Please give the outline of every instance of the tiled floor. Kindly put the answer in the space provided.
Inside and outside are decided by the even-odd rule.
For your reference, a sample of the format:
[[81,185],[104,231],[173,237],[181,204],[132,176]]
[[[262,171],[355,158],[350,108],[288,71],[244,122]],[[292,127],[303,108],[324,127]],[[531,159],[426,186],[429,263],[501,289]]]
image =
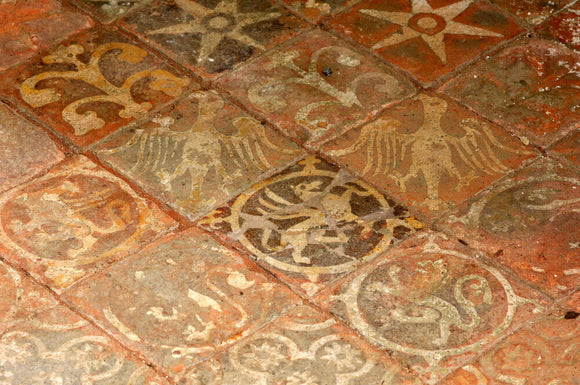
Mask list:
[[579,385],[580,377],[580,1],[557,0],[0,0],[0,385],[493,385]]

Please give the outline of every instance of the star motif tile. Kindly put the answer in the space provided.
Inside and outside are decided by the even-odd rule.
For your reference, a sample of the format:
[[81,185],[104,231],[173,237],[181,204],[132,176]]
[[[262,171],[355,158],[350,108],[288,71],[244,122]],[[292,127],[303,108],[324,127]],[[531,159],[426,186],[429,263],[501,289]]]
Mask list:
[[460,65],[473,59],[495,45],[514,36],[522,29],[511,16],[484,2],[471,0],[449,1],[405,0],[388,1],[368,0],[357,4],[348,11],[330,19],[328,23],[330,27],[369,48],[390,62],[407,71],[422,82],[429,83],[450,72]]
[[531,24],[538,24],[540,23],[553,14],[563,9],[567,5],[574,1],[572,0],[552,0],[548,1],[542,0],[489,0],[495,5],[506,10],[512,14],[526,21]]
[[293,10],[313,22],[318,22],[332,14],[336,13],[345,8],[361,0],[283,0],[283,2],[289,6]]
[[546,34],[554,37],[577,51],[580,51],[580,4],[576,3],[552,18],[542,27],[541,31]]

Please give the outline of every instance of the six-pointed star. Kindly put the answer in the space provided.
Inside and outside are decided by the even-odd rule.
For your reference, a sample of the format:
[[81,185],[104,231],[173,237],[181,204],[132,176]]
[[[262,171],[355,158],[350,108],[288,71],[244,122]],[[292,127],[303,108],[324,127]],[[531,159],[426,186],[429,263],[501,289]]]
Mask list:
[[396,33],[377,43],[372,47],[376,49],[397,44],[420,36],[423,40],[445,65],[447,61],[444,38],[444,34],[458,34],[482,36],[504,37],[501,34],[477,27],[453,21],[453,19],[467,9],[474,0],[463,0],[434,10],[426,0],[411,0],[411,12],[391,12],[368,9],[363,9],[358,12],[402,26],[400,33]]

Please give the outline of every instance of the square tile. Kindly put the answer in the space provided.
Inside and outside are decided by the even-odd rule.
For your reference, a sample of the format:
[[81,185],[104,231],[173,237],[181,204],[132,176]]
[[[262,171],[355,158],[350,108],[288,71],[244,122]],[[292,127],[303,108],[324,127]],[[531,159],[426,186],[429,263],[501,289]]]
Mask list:
[[472,107],[482,114],[494,120],[499,124],[516,132],[525,140],[544,146],[548,145],[580,125],[580,54],[554,42],[533,38],[528,38],[513,44],[498,54],[480,62],[449,83],[444,88],[444,92]]
[[290,8],[312,22],[319,22],[324,18],[332,14],[337,12],[346,7],[356,3],[361,0],[281,0]]
[[16,114],[4,105],[0,105],[0,192],[13,187],[64,159],[64,155],[50,138],[41,128],[37,127],[22,117]]
[[357,4],[348,11],[338,15],[328,21],[329,26],[372,50],[390,62],[409,72],[421,82],[432,82],[463,64],[473,59],[495,45],[518,34],[522,29],[510,15],[483,1],[459,0],[396,0],[392,1],[368,0]]
[[79,279],[130,253],[176,225],[174,221],[153,204],[140,197],[125,183],[82,156],[62,163],[43,176],[0,195],[0,250],[7,258],[16,262],[35,276],[58,291],[67,287]]
[[57,42],[76,32],[92,27],[94,24],[90,18],[62,6],[57,1],[51,0],[11,0],[0,2],[0,19],[2,23],[0,30],[0,71],[25,60],[50,47]]
[[262,174],[271,172],[286,165],[304,153],[299,147],[230,104],[213,91],[198,91],[157,114],[153,121],[144,123],[105,140],[97,148],[97,153],[117,170],[127,175],[144,188],[188,217],[193,218],[223,204],[256,182]]
[[188,373],[187,377],[191,384],[224,385],[271,384],[301,385],[332,384],[403,385],[420,384],[418,379],[410,375],[396,362],[376,352],[349,329],[339,325],[337,321],[309,307],[303,306],[291,311],[283,316],[272,325],[237,344],[227,351],[201,364]]
[[349,131],[342,136],[324,146],[323,153],[330,155],[367,180],[402,199],[428,216],[435,216],[468,198],[505,174],[521,165],[523,161],[535,156],[536,152],[525,146],[511,134],[478,118],[476,114],[435,94],[421,94],[415,99],[404,102],[383,112],[377,120],[362,127]]
[[301,35],[280,47],[274,49],[230,74],[219,79],[217,84],[269,118],[281,128],[309,146],[313,146],[345,130],[363,122],[384,107],[411,94],[414,90],[412,84],[406,79],[396,74],[386,66],[370,55],[359,52],[339,39],[323,31],[312,31]]
[[165,64],[115,30],[98,29],[82,35],[77,35],[40,58],[5,73],[0,82],[0,92],[29,108],[32,113],[77,145],[84,146],[96,141],[134,120],[142,117],[155,108],[180,96],[191,81],[174,71]]
[[98,17],[106,22],[112,21],[122,16],[126,13],[134,8],[146,5],[151,0],[72,0],[77,2],[79,5],[83,6],[98,16]]
[[151,4],[125,17],[122,21],[123,25],[156,47],[161,49],[174,59],[194,70],[198,70],[205,76],[214,77],[227,70],[288,39],[308,25],[283,8],[267,0],[158,0]]
[[291,307],[299,303],[298,297],[282,284],[274,282],[241,256],[219,244],[207,234],[197,229],[191,229],[186,232],[167,237],[156,242],[135,256],[120,262],[105,274],[94,277],[66,293],[66,297],[129,347],[141,352],[153,362],[169,372],[175,380],[182,378],[189,368],[220,349],[229,346],[245,336],[250,334]]
[[550,1],[542,0],[489,0],[494,4],[504,9],[520,18],[525,20],[529,23],[534,24],[538,24],[551,15],[563,9],[568,4],[569,4],[575,0],[548,0]]
[[201,221],[202,225],[226,237],[255,256],[260,264],[282,279],[308,295],[312,295],[338,277],[371,259],[394,243],[423,227],[422,223],[410,216],[406,208],[402,207],[367,183],[315,157],[308,157],[281,173],[252,187],[223,207],[216,210]]
[[577,3],[552,18],[542,27],[541,31],[556,38],[565,43],[574,49],[580,52],[580,3],[576,2]]
[[550,152],[555,153],[567,159],[575,164],[580,167],[580,131],[578,131],[565,140],[557,144],[550,148]]
[[372,343],[394,354],[396,358],[415,371],[429,384],[434,383],[525,322],[534,318],[548,306],[541,296],[521,286],[511,283],[498,269],[480,262],[476,254],[453,239],[439,233],[423,232],[412,237],[370,264],[361,268],[339,284],[314,299],[317,304],[342,318]]
[[508,267],[524,280],[556,297],[564,296],[580,286],[580,174],[569,169],[552,160],[544,159],[518,171],[515,175],[500,181],[494,188],[479,195],[442,219],[440,225],[468,242],[473,246],[485,251],[496,261]]

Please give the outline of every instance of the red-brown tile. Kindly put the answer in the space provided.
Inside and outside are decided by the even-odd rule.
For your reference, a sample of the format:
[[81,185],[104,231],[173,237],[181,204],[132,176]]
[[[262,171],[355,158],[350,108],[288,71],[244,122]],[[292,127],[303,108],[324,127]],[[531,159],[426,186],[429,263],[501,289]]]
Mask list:
[[550,19],[543,27],[541,31],[555,37],[561,41],[567,44],[575,50],[580,51],[580,3],[577,3],[561,13]]
[[580,286],[580,174],[564,167],[552,160],[546,159],[537,162],[519,171],[515,175],[503,180],[492,189],[481,194],[441,220],[439,224],[477,248],[484,250],[495,260],[508,267],[523,279],[555,296],[562,296]]
[[564,302],[563,306],[567,309],[569,313],[568,314],[570,319],[574,318],[575,319],[579,317],[580,311],[580,289],[577,289],[579,290],[575,292]]
[[476,254],[453,239],[438,233],[424,232],[414,236],[370,264],[361,268],[346,280],[316,298],[315,302],[341,317],[371,342],[383,349],[393,353],[406,365],[421,374],[427,383],[433,383],[524,322],[535,317],[548,306],[539,295],[511,282],[497,269],[479,262]]
[[57,42],[76,32],[89,28],[94,25],[91,19],[63,7],[55,0],[10,0],[0,2],[0,19],[2,23],[0,27],[0,71],[25,60],[48,48]]
[[0,192],[13,187],[64,159],[64,155],[43,131],[9,109],[5,106],[0,105]]
[[413,87],[409,81],[397,75],[373,57],[359,52],[339,39],[323,31],[312,31],[302,35],[282,46],[267,53],[236,71],[219,79],[220,85],[258,111],[266,115],[281,128],[308,145],[314,145],[364,121],[385,106],[412,93]]
[[0,91],[29,108],[34,115],[50,124],[52,128],[66,136],[76,144],[82,146],[87,145],[109,134],[124,125],[143,116],[156,107],[178,97],[192,81],[177,74],[142,48],[135,45],[127,38],[113,30],[101,29],[82,35],[78,35],[52,50],[49,54],[5,73],[0,82]]
[[143,353],[152,361],[167,370],[176,379],[182,378],[191,367],[220,348],[231,345],[242,337],[252,333],[264,324],[299,302],[298,298],[283,285],[272,281],[235,252],[227,249],[201,230],[191,229],[186,232],[161,239],[133,257],[120,262],[105,274],[97,276],[66,293],[67,297],[128,346]]
[[201,221],[203,225],[228,237],[257,257],[257,261],[282,279],[308,295],[313,294],[341,275],[372,259],[387,247],[423,227],[422,223],[409,216],[405,208],[398,205],[368,184],[315,157],[309,157],[276,176],[253,186],[226,206],[216,210]]
[[75,1],[97,15],[98,17],[106,22],[109,22],[123,15],[132,9],[145,5],[151,1],[149,0],[72,0]]
[[495,45],[518,34],[522,30],[512,17],[496,8],[482,1],[464,0],[439,0],[435,1],[419,0],[397,0],[393,1],[367,0],[357,4],[348,11],[333,18],[328,22],[329,26],[374,51],[388,61],[411,73],[422,82],[432,82],[479,55]]
[[337,12],[346,7],[356,3],[361,0],[281,0],[293,10],[313,22],[318,22],[329,15]]
[[578,131],[564,141],[550,148],[550,151],[564,157],[579,166],[580,166],[580,131]]
[[541,22],[551,15],[561,10],[568,4],[575,0],[490,0],[491,2],[513,14],[520,18],[525,20],[530,23],[537,24]]
[[444,91],[450,95],[468,104],[480,112],[532,142],[545,146],[565,135],[575,127],[580,127],[580,55],[558,43],[534,38],[530,38],[512,45],[498,54],[479,63],[445,86]]
[[527,148],[510,134],[481,120],[473,113],[436,95],[420,94],[418,98],[404,102],[383,112],[377,120],[362,127],[349,132],[324,146],[323,152],[335,158],[359,175],[377,186],[393,193],[427,215],[432,216],[452,207],[471,196],[536,154],[531,148]]
[[137,195],[122,181],[83,157],[79,157],[60,164],[45,175],[17,188],[11,190],[0,196],[0,248],[7,258],[14,261],[57,290],[67,287],[80,278],[131,252],[149,242],[161,233],[170,229],[176,223],[155,206]]

